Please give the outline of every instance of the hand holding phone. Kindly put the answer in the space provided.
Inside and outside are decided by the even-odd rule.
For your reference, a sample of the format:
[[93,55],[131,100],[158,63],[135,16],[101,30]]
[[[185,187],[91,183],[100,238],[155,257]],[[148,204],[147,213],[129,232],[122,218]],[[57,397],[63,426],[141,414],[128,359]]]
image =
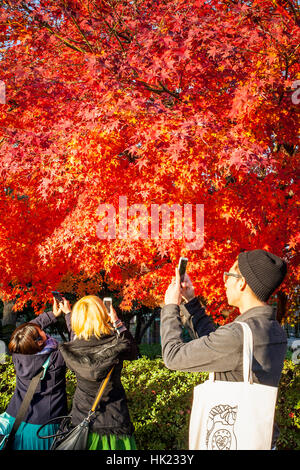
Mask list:
[[190,301],[191,300],[195,297],[194,289],[191,280],[187,274],[186,272],[186,268],[188,260],[188,258],[185,258],[181,257],[179,261],[178,270],[179,268],[182,296],[186,302]]
[[181,292],[182,290],[182,296],[185,301],[188,302],[194,298],[195,296],[194,288],[191,280],[189,276],[185,272],[185,277],[183,282],[182,285]]
[[112,298],[110,297],[104,297],[103,302],[106,308],[108,313],[110,313],[110,311],[112,304]]
[[179,265],[178,263],[178,268],[180,276],[180,282],[182,283],[184,280],[184,278],[186,270],[188,259],[189,258],[181,257],[180,256]]
[[63,298],[61,293],[58,291],[51,291],[52,294],[57,301],[58,303],[63,302]]
[[174,304],[180,305],[182,298],[181,291],[180,278],[179,267],[175,268],[175,277],[173,277],[171,282],[168,287],[165,293],[165,305]]
[[71,312],[71,309],[69,301],[68,301],[64,298],[60,292],[56,291],[51,291],[54,297],[53,312],[55,316],[59,316],[62,312],[66,314]]
[[103,300],[103,302],[106,308],[111,321],[113,323],[118,320],[118,316],[112,305],[112,298],[108,297],[105,297]]

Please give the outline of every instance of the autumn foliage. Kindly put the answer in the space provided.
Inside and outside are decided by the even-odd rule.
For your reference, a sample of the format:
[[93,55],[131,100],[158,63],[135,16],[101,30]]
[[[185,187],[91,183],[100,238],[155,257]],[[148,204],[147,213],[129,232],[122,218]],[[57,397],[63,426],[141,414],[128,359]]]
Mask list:
[[[189,257],[188,271],[198,293],[207,303],[208,311],[217,316],[226,305],[222,276],[242,249],[265,248],[287,259],[290,273],[281,288],[281,295],[288,295],[288,309],[295,302],[299,280],[298,184],[296,173],[299,168],[299,98],[293,84],[300,78],[299,54],[300,50],[299,6],[297,1],[143,0],[34,1],[1,1],[1,79],[6,88],[6,102],[0,105],[0,278],[2,292],[5,298],[18,298],[17,309],[30,298],[39,310],[66,277],[81,275],[107,283],[121,293],[123,310],[130,309],[134,299],[150,307],[160,303],[181,254]],[[118,209],[120,196],[126,196],[129,204],[180,204],[204,204],[205,230],[204,246],[199,250],[187,250],[185,237],[169,240],[136,238],[100,240],[96,232],[101,217],[97,211],[99,204],[109,203]]]

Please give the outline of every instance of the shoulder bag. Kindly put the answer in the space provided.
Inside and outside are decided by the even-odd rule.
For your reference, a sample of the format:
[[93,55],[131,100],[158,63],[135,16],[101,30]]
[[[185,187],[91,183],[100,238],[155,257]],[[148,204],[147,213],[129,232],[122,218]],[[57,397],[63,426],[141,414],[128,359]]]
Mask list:
[[210,373],[209,378],[206,382],[195,387],[189,429],[189,450],[270,450],[273,430],[273,425],[277,393],[277,387],[254,383],[252,376],[253,342],[252,332],[248,324],[239,321],[243,329],[243,382],[214,381],[214,373]]
[[[51,445],[50,450],[86,450],[88,437],[91,418],[92,418],[94,414],[105,389],[114,368],[114,365],[104,380],[99,387],[96,398],[91,409],[88,413],[87,417],[80,423],[74,427],[71,426],[71,416],[63,416],[51,419],[40,427],[37,432],[37,436],[42,439],[52,438],[55,437]],[[40,436],[39,434],[42,428],[51,422],[57,421],[61,419],[62,421],[58,433],[48,436]]]

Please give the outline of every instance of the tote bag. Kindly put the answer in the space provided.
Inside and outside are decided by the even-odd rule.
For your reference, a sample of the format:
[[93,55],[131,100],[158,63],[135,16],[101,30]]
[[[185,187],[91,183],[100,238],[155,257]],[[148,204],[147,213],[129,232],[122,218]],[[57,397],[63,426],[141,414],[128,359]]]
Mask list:
[[208,381],[195,387],[189,429],[189,450],[270,450],[272,437],[275,408],[277,396],[277,387],[253,383],[252,374],[253,343],[252,331],[247,323],[239,322],[243,329],[243,382],[214,381],[214,373],[210,373]]

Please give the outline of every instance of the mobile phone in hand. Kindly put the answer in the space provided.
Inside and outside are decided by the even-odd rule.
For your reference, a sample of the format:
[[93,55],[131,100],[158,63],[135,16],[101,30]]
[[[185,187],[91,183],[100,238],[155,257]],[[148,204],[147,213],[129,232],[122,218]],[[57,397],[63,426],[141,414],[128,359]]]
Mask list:
[[180,258],[178,266],[180,277],[180,282],[183,282],[186,270],[188,259],[189,258],[181,257]]
[[63,302],[63,298],[61,293],[58,291],[51,291],[51,292],[57,301],[58,303]]
[[110,308],[112,304],[112,298],[110,297],[105,297],[103,300],[103,302],[106,308],[108,313],[110,313]]

